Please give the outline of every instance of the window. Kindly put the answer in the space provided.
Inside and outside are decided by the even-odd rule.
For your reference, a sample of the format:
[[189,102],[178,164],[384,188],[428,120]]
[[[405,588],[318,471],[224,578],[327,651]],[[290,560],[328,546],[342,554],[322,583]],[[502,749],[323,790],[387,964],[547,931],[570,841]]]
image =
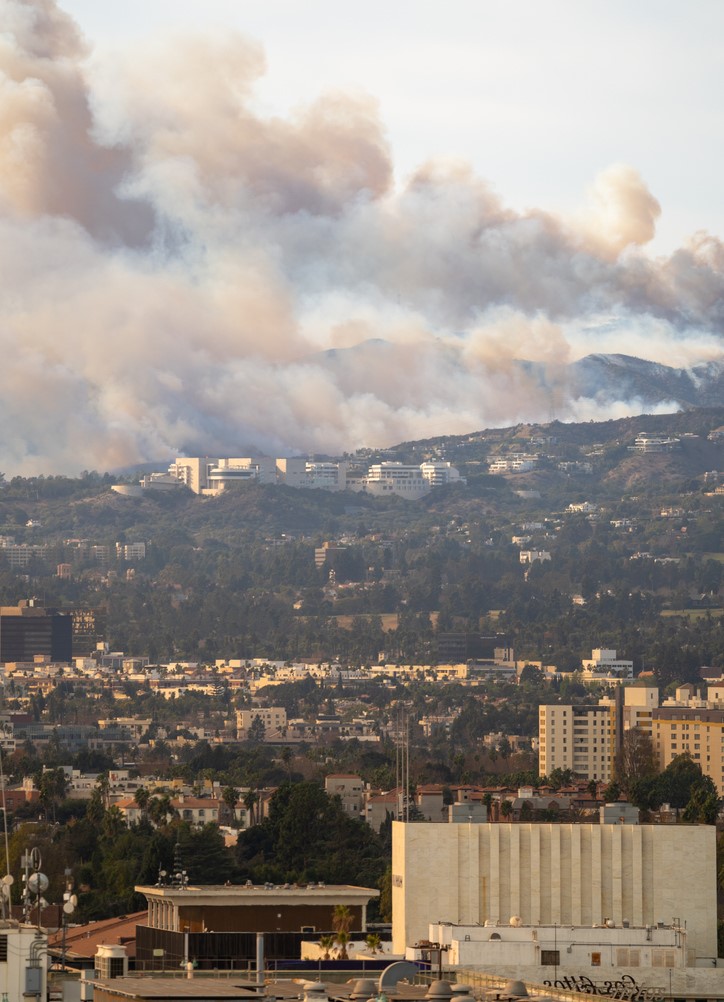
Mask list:
[[654,949],[651,951],[652,955],[652,967],[670,967],[672,968],[676,966],[676,953],[674,950],[660,949]]
[[640,953],[639,949],[618,948],[616,952],[617,956],[617,965],[623,967],[639,967],[639,957]]
[[541,966],[556,966],[560,964],[560,950],[541,950]]
[[591,966],[597,967],[601,965],[601,952],[592,952],[591,957]]
[[7,962],[8,956],[8,935],[0,935],[0,962]]

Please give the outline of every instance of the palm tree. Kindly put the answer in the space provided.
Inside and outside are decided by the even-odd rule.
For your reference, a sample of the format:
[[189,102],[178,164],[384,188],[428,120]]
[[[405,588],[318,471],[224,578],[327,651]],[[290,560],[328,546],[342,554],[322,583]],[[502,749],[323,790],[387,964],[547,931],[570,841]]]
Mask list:
[[381,937],[376,933],[371,933],[366,936],[366,946],[374,956],[378,952],[383,953]]
[[134,800],[144,816],[150,800],[150,794],[147,788],[141,786],[134,792]]
[[349,932],[354,918],[352,911],[347,905],[340,904],[334,907],[332,921],[332,925],[335,932],[344,931]]
[[244,795],[243,802],[248,814],[249,825],[253,826],[255,822],[255,807],[259,799],[257,792],[252,787]]
[[226,786],[222,792],[222,799],[227,813],[230,819],[230,823],[234,825],[236,821],[236,806],[239,796],[239,791],[232,786]]
[[349,960],[347,949],[347,946],[351,938],[349,932],[342,930],[336,933],[335,940],[338,946],[338,950],[337,959],[342,960]]
[[319,937],[319,946],[324,952],[322,959],[326,961],[330,959],[330,952],[335,943],[335,938],[334,934],[325,934]]
[[344,960],[348,959],[347,946],[350,940],[350,930],[354,917],[350,908],[346,905],[339,905],[335,906],[332,919],[332,925],[335,932],[335,941],[339,947],[338,954],[338,959]]

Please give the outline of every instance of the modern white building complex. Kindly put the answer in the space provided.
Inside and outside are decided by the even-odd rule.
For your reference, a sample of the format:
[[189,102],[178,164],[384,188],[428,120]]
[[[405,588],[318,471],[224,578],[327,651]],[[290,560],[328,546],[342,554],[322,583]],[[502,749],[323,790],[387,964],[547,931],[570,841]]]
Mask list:
[[420,498],[429,492],[431,488],[430,484],[423,476],[419,466],[405,464],[398,462],[384,462],[370,466],[366,477],[362,478],[360,489],[368,493],[380,496],[389,493],[393,493],[413,499]]
[[616,650],[608,649],[593,649],[591,658],[582,660],[582,673],[584,682],[612,679],[633,679],[633,661],[618,659]]
[[[412,500],[422,497],[434,488],[453,483],[465,483],[458,470],[445,460],[425,462],[419,466],[390,461],[372,465],[365,475],[348,476],[348,464],[344,462],[311,460],[303,457],[282,458],[258,457],[224,458],[214,457],[178,457],[169,468],[168,473],[144,478],[141,486],[150,489],[155,486],[157,476],[162,478],[163,486],[167,488],[169,480],[185,485],[195,493],[203,495],[215,495],[236,485],[251,481],[269,484],[282,484],[295,488],[362,491],[379,496],[394,494]],[[121,493],[130,493],[121,486]]]
[[[716,829],[712,826],[599,824],[409,824],[394,822],[393,829],[392,894],[393,918],[393,951],[398,954],[428,938],[431,924],[479,927],[510,924],[511,916],[522,926],[581,927],[608,926],[641,930],[671,925],[686,930],[687,966],[715,966],[717,953],[716,862]],[[641,936],[619,937],[618,948],[642,949]],[[661,949],[672,949],[675,944],[661,940]],[[655,944],[650,932],[643,940]],[[600,951],[590,944],[589,953]]]
[[459,471],[448,462],[444,461],[429,461],[421,464],[420,469],[423,478],[428,482],[431,487],[443,486],[452,483],[464,482],[464,478],[461,477]]

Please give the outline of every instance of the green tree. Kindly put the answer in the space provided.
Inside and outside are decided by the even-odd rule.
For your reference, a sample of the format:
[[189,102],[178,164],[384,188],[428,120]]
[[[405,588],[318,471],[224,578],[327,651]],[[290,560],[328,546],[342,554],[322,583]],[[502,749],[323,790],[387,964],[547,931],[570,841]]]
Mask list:
[[625,732],[621,743],[621,747],[616,757],[615,766],[616,779],[625,793],[630,796],[637,783],[654,775],[658,772],[654,749],[650,736],[639,727],[634,727]]
[[265,738],[266,730],[264,723],[261,717],[257,715],[253,719],[249,729],[248,740],[252,742],[259,743],[263,742]]
[[690,797],[682,814],[682,819],[686,822],[691,822],[712,825],[716,824],[719,813],[720,802],[715,784],[709,776],[702,776],[701,780],[694,783],[691,788]]
[[233,856],[226,846],[217,825],[209,823],[194,831],[182,825],[178,830],[179,844],[189,879],[193,883],[202,885],[223,884],[231,879],[234,874],[235,869]]

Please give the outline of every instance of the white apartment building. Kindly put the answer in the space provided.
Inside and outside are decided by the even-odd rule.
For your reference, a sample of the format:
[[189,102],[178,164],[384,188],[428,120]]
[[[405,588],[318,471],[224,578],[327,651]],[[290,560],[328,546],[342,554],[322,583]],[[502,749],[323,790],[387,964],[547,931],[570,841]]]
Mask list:
[[578,776],[610,783],[612,778],[616,751],[616,716],[613,701],[602,702],[598,704],[574,706],[570,705],[543,705],[539,707],[539,772],[541,776],[549,775],[555,769],[570,770]]

